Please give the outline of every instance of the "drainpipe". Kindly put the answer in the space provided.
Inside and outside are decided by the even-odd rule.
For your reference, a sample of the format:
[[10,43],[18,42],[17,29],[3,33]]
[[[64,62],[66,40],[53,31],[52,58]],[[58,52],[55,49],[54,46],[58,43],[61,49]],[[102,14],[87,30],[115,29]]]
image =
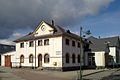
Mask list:
[[35,65],[34,69],[36,69],[36,39],[35,42]]

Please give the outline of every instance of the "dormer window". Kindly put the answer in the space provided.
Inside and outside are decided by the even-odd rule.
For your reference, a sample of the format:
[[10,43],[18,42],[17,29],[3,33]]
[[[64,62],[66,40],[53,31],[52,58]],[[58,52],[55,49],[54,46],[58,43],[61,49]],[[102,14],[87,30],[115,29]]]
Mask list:
[[20,44],[20,48],[24,48],[24,42],[23,42],[21,43]]
[[45,39],[44,41],[44,45],[49,45],[49,39]]
[[33,47],[34,46],[34,42],[32,41],[29,42],[29,47]]

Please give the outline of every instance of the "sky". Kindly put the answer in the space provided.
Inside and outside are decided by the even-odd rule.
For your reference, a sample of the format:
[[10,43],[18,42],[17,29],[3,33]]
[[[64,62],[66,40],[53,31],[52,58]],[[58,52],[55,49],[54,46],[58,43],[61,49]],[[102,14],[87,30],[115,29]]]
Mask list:
[[54,20],[55,24],[60,26],[64,28],[65,29],[69,29],[70,31],[75,33],[79,35],[80,27],[81,26],[83,27],[83,31],[85,31],[90,30],[92,34],[89,36],[92,36],[99,37],[97,36],[106,37],[116,36],[120,35],[120,11],[120,0],[0,0],[0,43],[5,44],[16,44],[12,42],[12,41],[25,35],[29,33],[30,32],[34,31],[37,26],[41,21],[45,21],[49,23],[51,23],[51,20]]

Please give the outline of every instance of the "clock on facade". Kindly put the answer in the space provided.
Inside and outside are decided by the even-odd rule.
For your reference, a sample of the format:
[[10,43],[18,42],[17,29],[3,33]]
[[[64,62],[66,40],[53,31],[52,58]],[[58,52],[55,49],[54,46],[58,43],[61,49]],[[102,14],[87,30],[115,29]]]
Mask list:
[[41,30],[44,31],[45,31],[46,27],[45,25],[42,25]]

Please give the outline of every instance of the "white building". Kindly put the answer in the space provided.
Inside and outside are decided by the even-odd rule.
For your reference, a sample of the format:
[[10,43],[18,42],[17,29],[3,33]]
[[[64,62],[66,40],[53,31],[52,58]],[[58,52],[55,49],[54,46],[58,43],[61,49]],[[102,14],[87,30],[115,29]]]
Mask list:
[[[10,62],[12,67],[20,67],[18,66],[25,67],[42,67],[44,69],[53,69],[64,70],[75,69],[79,68],[80,64],[80,41],[79,43],[80,37],[77,35],[72,33],[68,30],[64,30],[64,29],[58,26],[54,26],[54,22],[52,20],[52,24],[49,24],[43,21],[37,26],[36,30],[31,33],[20,38],[14,41],[15,43],[16,41],[16,52],[8,53],[4,54],[2,58],[2,66],[5,66],[5,55],[10,55],[12,60]],[[82,65],[84,65],[83,61],[83,54],[82,52],[81,58],[82,56]],[[83,52],[83,48],[82,51]],[[15,59],[12,59],[13,58]]]
[[91,67],[108,67],[112,66],[112,67],[119,64],[120,62],[120,43],[119,36],[114,36],[116,37],[101,38],[89,37],[88,40],[90,40],[92,44],[89,45],[89,50],[85,52],[86,60],[87,60],[85,64]]

